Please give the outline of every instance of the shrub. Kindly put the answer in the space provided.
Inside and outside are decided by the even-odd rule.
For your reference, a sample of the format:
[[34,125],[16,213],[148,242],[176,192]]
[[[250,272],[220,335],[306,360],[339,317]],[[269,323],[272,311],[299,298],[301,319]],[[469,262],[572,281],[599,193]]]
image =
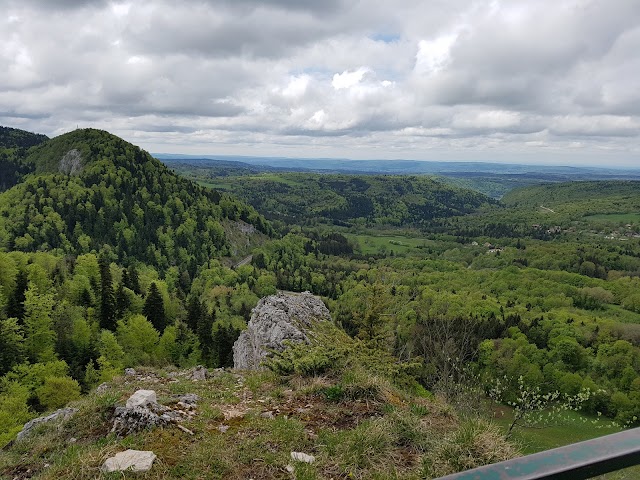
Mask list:
[[36,390],[36,392],[39,402],[48,409],[57,409],[62,407],[71,401],[78,399],[81,391],[80,386],[76,380],[66,377],[50,377],[46,378],[43,385]]

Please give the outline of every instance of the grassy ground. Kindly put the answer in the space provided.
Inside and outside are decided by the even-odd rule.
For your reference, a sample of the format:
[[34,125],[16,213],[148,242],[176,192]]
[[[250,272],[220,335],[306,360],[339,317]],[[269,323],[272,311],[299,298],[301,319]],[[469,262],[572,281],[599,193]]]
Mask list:
[[584,219],[588,221],[599,222],[615,223],[626,224],[635,224],[640,223],[640,213],[635,213],[629,212],[630,213],[601,214],[585,216]]
[[[436,399],[417,396],[398,389],[386,380],[363,373],[349,372],[341,378],[311,377],[280,377],[270,373],[223,372],[206,381],[195,382],[173,373],[148,370],[134,377],[116,378],[103,393],[94,393],[71,405],[79,409],[78,413],[64,424],[43,426],[35,435],[0,452],[0,477],[15,479],[37,478],[46,479],[132,478],[231,479],[318,479],[322,478],[369,479],[409,479],[428,478],[514,456],[517,452],[502,439],[497,427],[482,421],[460,421],[451,407]],[[170,426],[117,438],[110,432],[112,411],[116,405],[122,405],[133,392],[141,388],[155,389],[160,403],[170,404],[175,394],[196,393],[201,397],[194,417],[182,423],[193,435]],[[128,448],[153,451],[158,457],[151,471],[145,474],[103,474],[99,468],[107,458]],[[290,455],[293,450],[315,455],[316,461],[311,465],[292,461]],[[469,450],[482,453],[469,457]]]
[[422,249],[428,248],[433,242],[424,238],[416,237],[410,237],[395,235],[377,234],[345,234],[349,239],[359,246],[360,251],[364,254],[394,253],[394,255],[403,255],[412,252],[418,252]]

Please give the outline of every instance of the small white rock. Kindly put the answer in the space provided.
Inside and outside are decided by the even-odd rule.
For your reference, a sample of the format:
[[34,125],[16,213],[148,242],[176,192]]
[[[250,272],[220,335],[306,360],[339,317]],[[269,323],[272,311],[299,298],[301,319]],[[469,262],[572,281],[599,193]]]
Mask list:
[[147,471],[151,468],[156,456],[152,451],[139,451],[130,449],[119,453],[112,457],[107,459],[101,468],[102,471],[107,472],[121,471],[130,470],[136,472],[142,472]]
[[157,403],[156,392],[152,390],[138,390],[127,400],[126,405],[127,408],[139,407],[143,407],[150,403]]
[[295,469],[292,465],[288,464],[285,468],[287,472],[293,474],[295,470]]
[[315,457],[311,455],[308,455],[302,452],[293,452],[293,450],[290,454],[292,460],[301,462],[306,463],[312,463],[315,461]]

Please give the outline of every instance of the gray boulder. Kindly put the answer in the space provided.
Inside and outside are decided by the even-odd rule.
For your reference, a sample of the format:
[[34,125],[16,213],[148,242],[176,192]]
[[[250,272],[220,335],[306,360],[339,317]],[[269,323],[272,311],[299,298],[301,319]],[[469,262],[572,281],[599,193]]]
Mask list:
[[287,347],[282,342],[287,341],[295,343],[309,343],[308,332],[317,322],[331,320],[330,313],[320,298],[308,293],[279,292],[278,294],[263,298],[253,310],[247,329],[243,331],[233,347],[234,368],[239,369],[256,370],[262,368],[261,363],[271,350],[282,351]]
[[46,416],[39,417],[32,420],[26,423],[21,431],[17,435],[16,440],[19,441],[30,435],[34,428],[40,425],[58,420],[64,420],[74,415],[78,410],[74,408],[64,408],[56,411]]
[[148,404],[153,403],[157,403],[156,391],[151,390],[137,390],[134,394],[130,396],[126,403],[127,408],[139,407],[143,407]]
[[137,406],[132,408],[122,407],[117,407],[114,412],[113,421],[113,425],[111,432],[120,437],[123,437],[142,430],[146,430],[167,425],[172,422],[172,418],[165,414],[167,408],[158,404],[150,404],[144,407]]

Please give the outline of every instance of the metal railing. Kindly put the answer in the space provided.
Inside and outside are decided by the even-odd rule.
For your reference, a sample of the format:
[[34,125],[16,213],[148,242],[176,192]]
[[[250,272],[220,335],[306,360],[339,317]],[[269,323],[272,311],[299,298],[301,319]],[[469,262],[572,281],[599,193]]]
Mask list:
[[582,480],[606,473],[640,464],[640,428],[635,428],[618,433],[545,451],[482,467],[442,477],[438,480]]

